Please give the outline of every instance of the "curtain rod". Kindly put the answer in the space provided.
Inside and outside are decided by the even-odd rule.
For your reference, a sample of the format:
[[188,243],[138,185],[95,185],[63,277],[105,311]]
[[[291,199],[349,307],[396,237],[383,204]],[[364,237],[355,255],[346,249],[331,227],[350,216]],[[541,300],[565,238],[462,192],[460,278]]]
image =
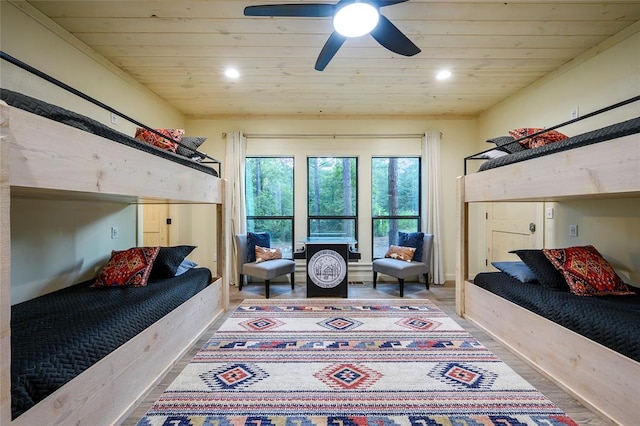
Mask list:
[[[324,138],[337,139],[360,138],[374,139],[391,138],[401,139],[404,138],[422,138],[425,134],[245,134],[245,138],[280,139],[309,139]],[[223,133],[223,138],[227,134]]]

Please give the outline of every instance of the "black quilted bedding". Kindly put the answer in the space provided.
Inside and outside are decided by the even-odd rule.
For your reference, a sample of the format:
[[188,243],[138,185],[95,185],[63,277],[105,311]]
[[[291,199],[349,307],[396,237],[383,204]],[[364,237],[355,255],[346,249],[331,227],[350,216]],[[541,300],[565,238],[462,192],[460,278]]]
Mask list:
[[18,416],[158,320],[206,287],[212,279],[210,270],[205,268],[195,268],[175,278],[150,281],[146,287],[130,288],[105,288],[93,289],[89,287],[95,280],[85,282],[12,306],[11,315],[11,389],[13,418]]
[[516,304],[626,356],[640,362],[640,329],[637,325],[640,321],[640,293],[633,296],[605,296],[591,297],[577,296],[567,291],[557,291],[535,284],[521,282],[501,272],[477,273],[473,283]]
[[632,119],[592,131],[568,138],[562,141],[535,148],[520,151],[504,156],[486,161],[480,166],[479,171],[491,169],[547,155],[613,139],[637,133],[640,133],[640,116]]
[[0,88],[0,98],[9,105],[41,116],[79,129],[105,138],[142,151],[152,154],[214,176],[219,176],[216,170],[208,166],[171,152],[157,148],[111,128],[97,121],[85,116],[11,90]]

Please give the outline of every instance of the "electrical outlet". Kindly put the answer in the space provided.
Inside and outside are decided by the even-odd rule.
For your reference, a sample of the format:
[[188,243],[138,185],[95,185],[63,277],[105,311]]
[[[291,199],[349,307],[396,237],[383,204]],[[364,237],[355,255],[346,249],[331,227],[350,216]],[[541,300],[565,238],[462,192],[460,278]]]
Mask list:
[[571,108],[570,113],[570,119],[575,119],[579,118],[579,107],[577,106],[575,106]]
[[571,224],[573,225],[569,225],[569,237],[577,237],[578,235],[578,225],[576,224]]
[[110,113],[110,120],[111,124],[116,125],[118,124],[118,115],[114,113]]
[[119,237],[119,230],[117,226],[112,226],[111,229],[111,239],[118,239]]

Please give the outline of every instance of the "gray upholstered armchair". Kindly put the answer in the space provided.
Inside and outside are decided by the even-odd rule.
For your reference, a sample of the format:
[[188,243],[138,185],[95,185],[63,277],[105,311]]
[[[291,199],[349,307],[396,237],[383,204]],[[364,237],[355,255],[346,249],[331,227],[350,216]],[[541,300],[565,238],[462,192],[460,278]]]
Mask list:
[[265,295],[268,299],[270,295],[270,280],[286,274],[290,274],[291,288],[293,290],[295,286],[294,274],[295,272],[295,262],[290,259],[276,259],[257,263],[255,262],[248,262],[247,249],[248,251],[247,234],[238,234],[234,236],[236,244],[237,250],[236,260],[239,274],[239,280],[238,282],[239,290],[242,290],[244,279],[244,275],[256,277],[265,281]]
[[407,277],[423,275],[425,280],[427,291],[429,288],[429,281],[430,265],[433,247],[433,234],[424,234],[423,243],[422,258],[418,261],[414,260],[410,262],[391,258],[385,258],[375,259],[372,264],[373,270],[373,287],[376,289],[378,273],[389,275],[398,278],[400,297],[404,297],[404,282]]

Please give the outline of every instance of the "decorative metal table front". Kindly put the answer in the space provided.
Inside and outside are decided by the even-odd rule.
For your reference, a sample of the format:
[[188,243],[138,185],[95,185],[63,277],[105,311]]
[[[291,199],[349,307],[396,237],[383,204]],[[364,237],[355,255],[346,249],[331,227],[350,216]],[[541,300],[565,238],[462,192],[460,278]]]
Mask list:
[[304,241],[305,247],[303,252],[296,257],[301,258],[303,253],[307,261],[307,297],[325,296],[332,297],[348,297],[348,265],[350,250],[350,246],[354,245],[356,241],[349,238],[323,238],[311,237]]

